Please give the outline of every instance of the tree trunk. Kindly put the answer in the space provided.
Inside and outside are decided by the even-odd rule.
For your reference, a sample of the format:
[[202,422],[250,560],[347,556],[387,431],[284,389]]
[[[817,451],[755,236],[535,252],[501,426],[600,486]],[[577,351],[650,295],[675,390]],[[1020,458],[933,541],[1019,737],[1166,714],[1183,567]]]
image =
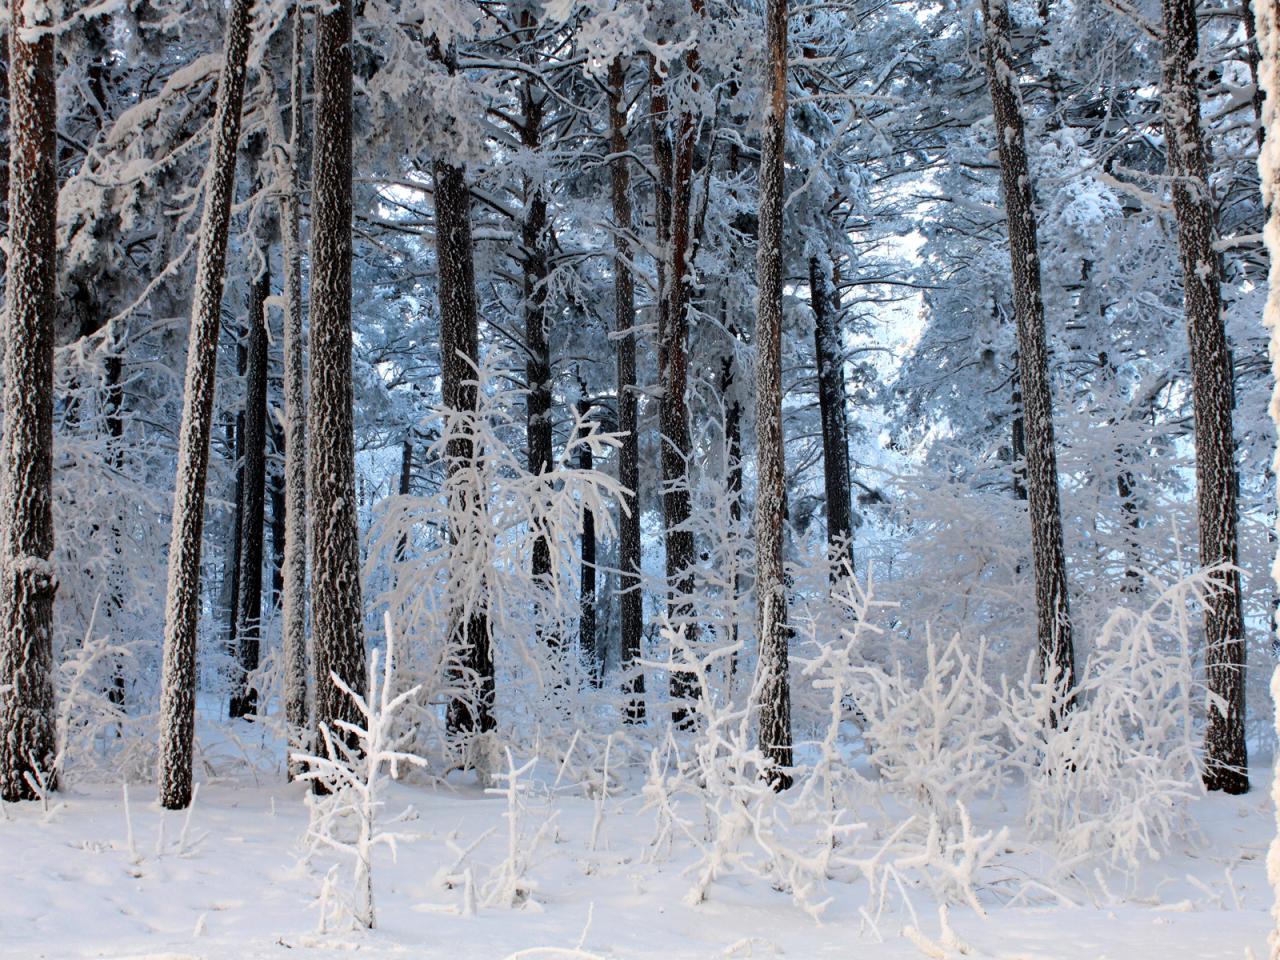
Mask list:
[[1249,790],[1244,703],[1245,646],[1237,556],[1237,501],[1232,414],[1234,396],[1232,363],[1222,314],[1219,257],[1214,248],[1215,220],[1213,200],[1207,177],[1206,147],[1201,123],[1197,68],[1198,32],[1195,0],[1162,0],[1165,46],[1162,67],[1162,102],[1174,212],[1177,223],[1192,378],[1201,565],[1206,568],[1231,564],[1233,569],[1217,571],[1215,584],[1205,595],[1206,672],[1210,696],[1206,734],[1204,782],[1207,788],[1238,795]]
[[283,468],[285,453],[284,431],[276,417],[269,412],[268,421],[271,452],[267,494],[270,507],[270,522],[272,553],[271,562],[271,587],[270,608],[277,611],[280,607],[284,592],[285,533],[287,522],[285,504],[285,484]]
[[[815,349],[822,433],[829,553],[833,561],[847,565],[850,575],[854,569],[852,542],[852,502],[848,450],[848,439],[845,403],[845,388],[839,295],[833,286],[829,289],[824,271],[818,257],[810,257],[809,264],[811,306],[815,317]],[[832,571],[834,577],[842,570],[836,565]]]
[[[463,169],[438,158],[433,164],[441,321],[442,402],[451,410],[474,415],[477,408],[478,327],[469,189]],[[463,530],[449,531],[455,551],[476,551],[468,558],[481,566],[468,585],[452,592],[454,607],[451,616],[459,662],[451,672],[451,684],[471,693],[451,699],[446,712],[447,730],[454,735],[483,735],[496,727],[493,713],[495,696],[494,658],[487,614],[485,568],[486,545],[475,541],[479,527],[472,522]],[[450,478],[471,465],[476,455],[470,429],[449,441],[446,452]],[[466,499],[477,494],[470,490],[460,490],[455,510],[460,517],[471,517],[484,506]]]
[[619,481],[625,489],[619,504],[619,541],[620,565],[619,588],[621,660],[624,676],[623,694],[629,697],[624,719],[630,723],[640,723],[645,719],[644,676],[640,663],[643,628],[643,596],[641,591],[642,547],[639,490],[639,449],[637,417],[634,281],[631,270],[632,254],[629,239],[632,228],[630,189],[629,145],[626,133],[625,69],[620,57],[611,62],[608,78],[611,145],[611,188],[615,235],[614,279],[618,422],[623,441],[619,452]]
[[[598,688],[603,684],[603,652],[599,647],[596,614],[596,574],[597,548],[594,513],[589,509],[584,509],[582,519],[580,589],[580,655],[585,660],[592,685]],[[583,471],[594,470],[593,456],[590,446],[584,443],[577,448],[577,468]],[[583,418],[588,416],[590,404],[584,401],[579,408],[579,416]]]
[[255,713],[258,692],[249,685],[249,674],[258,669],[260,653],[261,601],[264,546],[268,340],[265,307],[270,291],[270,275],[264,262],[250,289],[247,320],[248,354],[244,412],[244,443],[239,576],[237,619],[237,685],[228,711],[233,719]]
[[[285,471],[285,538],[283,602],[284,708],[291,740],[300,745],[307,729],[307,486],[307,434],[306,423],[300,211],[300,179],[303,121],[304,20],[300,4],[295,3],[290,12],[293,30],[290,87],[290,133],[287,153],[277,153],[283,185],[280,207],[285,306],[282,331]],[[283,140],[283,129],[278,129],[275,138]]]
[[758,353],[756,374],[758,494],[755,513],[757,626],[759,645],[759,742],[772,765],[765,776],[776,791],[790,787],[792,758],[786,587],[783,566],[783,535],[786,506],[781,366],[783,216],[787,98],[787,0],[767,0],[765,17],[767,54],[766,105],[760,166],[759,231],[757,266],[759,289],[755,336]]
[[[1010,34],[1010,19],[1006,0],[982,0],[986,30],[985,57],[996,128],[1009,237],[1017,333],[1019,381],[1024,394],[1028,499],[1036,590],[1038,653],[1042,674],[1069,689],[1074,681],[1075,665],[1066,576],[1041,283],[1033,187],[1026,153],[1023,117]],[[1069,700],[1054,709],[1049,722],[1056,724],[1060,710],[1068,708]]]
[[224,65],[219,86],[201,226],[189,341],[169,556],[161,716],[159,801],[167,809],[181,809],[190,804],[196,682],[196,644],[200,594],[200,565],[209,445],[216,380],[216,355],[231,203],[234,191],[236,155],[240,131],[247,54],[251,29],[252,0],[231,0],[224,44]]
[[331,675],[341,678],[354,692],[366,688],[353,425],[351,294],[352,244],[352,0],[339,0],[333,8],[316,16],[314,144],[312,224],[311,347],[309,426],[311,463],[309,474],[311,517],[313,636],[316,678],[315,723],[333,729],[335,721],[359,722],[357,707],[332,681]]
[[4,566],[0,587],[0,739],[0,797],[9,802],[36,798],[41,791],[56,789],[53,638],[53,603],[57,582],[52,560],[53,357],[56,284],[56,213],[58,189],[55,165],[56,107],[53,31],[46,28],[33,43],[22,40],[24,29],[45,26],[32,17],[36,7],[13,0],[9,33],[11,131],[7,295],[3,395],[5,422],[0,450],[0,562]]
[[[677,123],[677,143],[674,152],[667,129],[669,102],[655,67],[651,72],[655,157],[658,175],[655,191],[659,255],[659,419],[663,486],[662,497],[668,595],[668,618],[673,628],[683,627],[686,644],[693,648],[699,635],[692,599],[695,587],[696,544],[689,523],[693,506],[688,481],[688,463],[692,448],[687,403],[688,334],[686,281],[693,150],[696,137],[691,116],[682,113]],[[673,722],[681,726],[689,721],[688,701],[697,696],[695,677],[686,671],[671,670],[669,682]],[[696,54],[686,64],[691,70],[696,67]]]

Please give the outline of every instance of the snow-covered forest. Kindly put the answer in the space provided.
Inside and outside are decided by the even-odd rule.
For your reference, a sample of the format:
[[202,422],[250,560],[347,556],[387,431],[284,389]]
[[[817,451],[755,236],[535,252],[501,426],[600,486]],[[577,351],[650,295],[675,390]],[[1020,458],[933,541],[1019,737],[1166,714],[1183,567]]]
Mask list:
[[0,88],[3,352],[0,434],[0,958],[693,958],[770,956],[1032,960],[1280,957],[1277,819],[1277,450],[1280,355],[1280,6],[1260,0],[325,0],[9,0]]

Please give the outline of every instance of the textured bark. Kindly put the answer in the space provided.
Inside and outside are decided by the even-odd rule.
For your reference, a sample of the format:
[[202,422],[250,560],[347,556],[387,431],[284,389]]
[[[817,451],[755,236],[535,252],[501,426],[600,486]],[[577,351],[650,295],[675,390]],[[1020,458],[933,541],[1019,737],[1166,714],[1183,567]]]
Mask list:
[[[580,589],[580,628],[579,632],[580,654],[587,666],[589,676],[593,685],[600,688],[603,678],[603,652],[598,646],[596,607],[596,573],[597,549],[594,512],[584,508],[582,519]],[[577,468],[584,471],[592,471],[594,467],[592,450],[588,444],[581,444],[577,452]],[[585,402],[579,406],[579,416],[585,418],[589,412],[590,405]]]
[[[689,524],[692,506],[687,474],[692,444],[686,395],[688,374],[687,261],[694,129],[691,116],[682,113],[677,122],[677,138],[674,150],[667,128],[669,105],[656,69],[651,71],[655,159],[659,177],[655,189],[659,260],[659,424],[661,437],[662,497],[668,595],[668,619],[674,627],[684,626],[686,642],[693,646],[698,640],[698,626],[691,600],[695,587],[696,544]],[[696,696],[696,680],[687,672],[671,670],[669,683],[673,722],[683,725],[690,717],[684,704]],[[696,54],[685,65],[696,68]]]
[[334,674],[357,692],[366,687],[353,423],[351,293],[352,240],[352,0],[340,0],[332,9],[317,15],[314,63],[315,86],[311,274],[311,335],[309,423],[313,641],[316,673],[315,723],[332,729],[335,721],[359,722],[356,706],[331,681]]
[[230,717],[237,718],[252,714],[257,707],[257,691],[249,686],[248,675],[259,666],[265,509],[268,339],[265,306],[269,295],[270,275],[264,267],[251,284],[246,321],[248,346],[244,415],[243,485],[241,495],[240,555],[236,618],[237,628],[237,685],[229,707]]
[[785,138],[787,102],[787,0],[767,0],[765,17],[767,54],[766,105],[760,166],[759,229],[757,268],[759,291],[755,335],[757,350],[756,387],[757,474],[758,490],[754,521],[756,552],[756,624],[759,647],[759,739],[761,748],[773,765],[766,774],[775,791],[790,787],[792,759],[786,586],[783,565],[783,533],[785,526],[786,498],[781,372],[782,268]]
[[[549,473],[553,468],[552,375],[546,311],[546,281],[549,273],[547,200],[540,184],[527,176],[524,183],[524,210],[520,226],[523,309],[527,379],[526,424],[529,472],[538,475]],[[520,139],[523,147],[534,157],[541,151],[545,108],[545,95],[536,76],[524,74],[520,90],[521,104]],[[533,544],[532,577],[545,586],[551,577],[550,544],[541,531]],[[520,38],[525,45],[522,56],[525,63],[535,63],[536,18],[530,9],[520,13]],[[557,646],[560,638],[553,631],[539,630],[540,636]]]
[[[852,545],[853,521],[845,400],[846,402],[839,296],[833,285],[829,287],[820,260],[811,256],[809,263],[811,305],[815,316],[815,348],[824,459],[824,472],[829,551],[832,558],[847,563],[849,573],[855,569]],[[835,566],[833,576],[840,569]]]
[[[442,389],[444,405],[452,410],[474,413],[477,407],[476,370],[479,362],[478,329],[469,189],[462,168],[438,159],[434,163],[436,236],[442,330],[441,337]],[[494,660],[485,599],[485,582],[474,584],[474,592],[456,595],[452,617],[455,647],[460,651],[459,664],[452,672],[452,685],[470,689],[470,695],[452,698],[446,712],[447,728],[451,734],[483,734],[495,729],[493,710],[495,695]],[[451,440],[446,451],[450,476],[471,465],[475,455],[474,442],[468,433]],[[462,502],[454,507],[460,517],[472,512],[478,505]],[[459,547],[457,531],[451,531],[452,542]],[[480,545],[467,543],[461,549],[475,548]]]
[[645,716],[644,675],[639,664],[643,631],[643,596],[641,591],[642,547],[639,500],[639,448],[637,416],[634,280],[631,270],[632,252],[628,241],[632,228],[629,163],[624,94],[625,69],[620,58],[611,63],[608,76],[611,159],[611,195],[615,233],[614,283],[617,380],[618,428],[623,436],[619,456],[619,481],[625,489],[619,505],[619,585],[621,661],[625,676],[623,693],[629,697],[624,719],[631,723],[643,722]]
[[278,610],[282,601],[284,584],[286,511],[285,504],[285,483],[283,469],[285,453],[284,431],[274,415],[269,413],[267,418],[271,453],[267,484],[267,498],[270,510],[271,552],[271,584],[270,609]]
[[292,6],[293,45],[290,84],[291,127],[288,152],[280,158],[284,186],[279,203],[283,255],[285,309],[282,336],[285,437],[285,541],[283,602],[284,704],[287,725],[293,740],[300,742],[307,727],[307,455],[307,433],[306,424],[300,212],[300,176],[303,122],[303,59],[304,21],[300,5]]
[[1237,501],[1232,414],[1234,395],[1232,363],[1223,320],[1218,255],[1214,249],[1215,223],[1213,199],[1207,180],[1206,147],[1201,122],[1198,83],[1198,32],[1195,0],[1163,0],[1165,44],[1161,85],[1162,107],[1183,278],[1184,306],[1189,341],[1195,427],[1197,492],[1201,566],[1233,565],[1218,574],[1219,581],[1205,595],[1205,660],[1210,697],[1206,729],[1204,782],[1208,789],[1238,794],[1249,790],[1244,701],[1245,646],[1237,556]]
[[[743,477],[741,433],[742,406],[738,391],[735,386],[735,355],[731,347],[721,360],[720,390],[725,406],[725,421],[724,428],[726,471],[726,486],[730,498],[729,510],[735,529],[739,526],[742,517]],[[736,556],[733,561],[732,596],[735,605],[743,593],[743,579],[740,572],[741,562]],[[736,651],[731,657],[729,663],[730,689],[737,672],[739,655]],[[736,646],[739,639],[739,625],[735,617],[730,629],[730,644]]]
[[[1075,676],[1074,653],[1068,598],[1044,318],[1033,185],[1027,159],[1023,118],[1010,38],[1010,19],[1006,0],[982,0],[986,30],[985,57],[996,130],[1009,237],[1018,348],[1018,373],[1024,399],[1027,486],[1036,592],[1038,653],[1042,674],[1070,687]],[[1050,720],[1056,724],[1059,718],[1056,709]]]
[[233,0],[229,10],[224,43],[224,63],[219,85],[201,225],[185,380],[183,414],[180,432],[170,546],[166,608],[159,767],[159,801],[164,808],[181,809],[189,805],[192,785],[192,753],[196,683],[196,645],[200,598],[200,566],[209,446],[216,381],[216,355],[231,203],[234,191],[236,155],[240,132],[246,61],[251,29],[252,0]]
[[55,165],[56,108],[53,33],[45,30],[33,43],[22,40],[23,28],[40,25],[32,18],[33,5],[12,0],[9,36],[11,131],[7,295],[3,397],[5,420],[0,457],[0,632],[0,797],[7,802],[35,798],[40,777],[48,789],[56,789],[52,623],[56,576],[50,560],[53,547],[52,476],[53,361],[56,282],[56,209],[58,192]]

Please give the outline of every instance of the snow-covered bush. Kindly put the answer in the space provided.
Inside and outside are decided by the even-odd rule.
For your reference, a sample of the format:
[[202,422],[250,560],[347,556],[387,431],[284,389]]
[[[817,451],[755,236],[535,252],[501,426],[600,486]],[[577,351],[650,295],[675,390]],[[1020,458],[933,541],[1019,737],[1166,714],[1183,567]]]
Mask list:
[[1203,714],[1200,698],[1205,695],[1193,650],[1199,634],[1192,606],[1209,584],[1209,572],[1164,587],[1153,604],[1142,611],[1115,610],[1094,643],[1071,696],[1075,706],[1056,728],[1047,723],[1052,692],[1047,684],[1026,680],[1008,689],[1004,720],[1009,738],[1018,746],[1010,762],[1020,768],[1029,788],[1026,818],[1034,834],[1056,843],[1064,868],[1089,857],[1132,871],[1146,858],[1156,858],[1192,830],[1186,804],[1200,794],[1200,735],[1195,720]]
[[[395,857],[398,834],[385,829],[409,814],[408,810],[388,820],[379,820],[387,774],[396,779],[401,764],[425,765],[427,760],[402,748],[407,738],[400,730],[400,711],[420,691],[417,686],[397,694],[395,635],[389,614],[385,617],[386,649],[381,672],[378,648],[370,652],[368,695],[357,694],[334,673],[330,679],[354,703],[364,722],[357,724],[337,719],[334,730],[322,724],[317,752],[292,754],[291,760],[303,766],[297,780],[316,783],[323,789],[309,797],[311,819],[307,834],[309,857],[324,849],[334,850],[352,860],[351,917],[355,925],[373,929],[375,922],[372,867],[375,848],[386,845]],[[331,891],[331,882],[326,877],[325,900]],[[325,909],[322,905],[321,925],[326,923]]]

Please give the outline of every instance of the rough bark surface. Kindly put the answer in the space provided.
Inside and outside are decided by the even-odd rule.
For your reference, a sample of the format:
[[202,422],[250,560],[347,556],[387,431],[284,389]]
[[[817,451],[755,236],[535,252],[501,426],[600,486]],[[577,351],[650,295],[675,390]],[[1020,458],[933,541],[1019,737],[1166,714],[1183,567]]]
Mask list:
[[[661,437],[662,497],[668,593],[668,618],[673,627],[683,627],[686,642],[693,646],[698,640],[698,624],[690,601],[695,585],[696,544],[689,523],[693,506],[686,472],[692,447],[687,400],[688,363],[687,264],[692,167],[695,132],[691,116],[683,112],[678,119],[675,148],[668,131],[669,102],[656,69],[652,70],[655,162],[659,174],[656,186],[656,222],[659,252],[659,424]],[[688,720],[688,709],[681,705],[696,695],[694,678],[686,672],[672,670],[669,682],[673,722],[682,724]],[[696,54],[685,63],[691,69],[697,66]]]
[[846,413],[846,398],[840,318],[839,294],[828,282],[823,265],[816,256],[809,259],[810,295],[815,321],[815,350],[823,447],[828,541],[831,557],[847,563],[849,573],[854,569],[852,542],[853,522]]
[[[1043,306],[1033,185],[1027,158],[1022,108],[1014,65],[1009,14],[1005,0],[983,0],[983,11],[986,28],[985,54],[988,82],[995,120],[1009,238],[1018,349],[1018,369],[1024,400],[1027,487],[1036,593],[1038,649],[1041,672],[1069,688],[1075,676],[1074,652],[1068,598]],[[1051,720],[1057,723],[1057,710]]]
[[315,723],[332,728],[336,720],[359,722],[356,706],[332,683],[331,674],[340,677],[353,691],[365,690],[365,664],[354,450],[351,305],[352,233],[352,0],[340,0],[332,9],[317,15],[314,60],[315,87],[311,275],[311,335],[309,424],[313,639],[316,677]]
[[[600,687],[603,679],[603,652],[598,646],[596,604],[596,575],[597,547],[594,512],[584,508],[582,519],[581,544],[579,643],[580,655],[587,666],[588,674],[594,686]],[[581,444],[577,452],[577,468],[584,471],[594,470],[593,454],[589,445]],[[583,402],[579,408],[579,416],[585,419],[589,413],[590,403]]]
[[[50,559],[53,547],[52,474],[53,364],[56,280],[56,107],[53,33],[45,30],[33,43],[22,40],[23,29],[9,29],[11,131],[7,292],[3,397],[5,420],[0,458],[0,564],[0,773],[0,798],[8,802],[37,798],[40,778],[48,789],[55,789],[54,673],[52,631],[56,577]],[[12,0],[10,23],[35,28],[34,5]]]
[[284,708],[291,737],[300,743],[308,724],[307,693],[307,447],[300,212],[300,166],[303,120],[303,62],[304,21],[300,5],[295,4],[291,11],[293,40],[290,86],[291,111],[289,149],[281,158],[281,173],[284,184],[280,204],[280,222],[282,235],[285,308],[282,336],[285,439],[285,550],[283,572],[283,596]]
[[246,319],[248,348],[244,412],[243,484],[241,493],[240,558],[236,618],[238,683],[229,708],[230,717],[246,717],[257,709],[257,692],[249,685],[249,675],[259,666],[265,519],[268,337],[266,326],[265,304],[269,294],[270,276],[264,264],[251,285]]
[[224,43],[224,64],[219,85],[201,225],[188,350],[169,553],[160,731],[159,801],[167,809],[184,809],[191,799],[196,674],[196,647],[200,597],[200,569],[209,446],[216,381],[216,356],[231,204],[234,191],[236,155],[240,132],[246,62],[251,30],[252,0],[233,0],[229,10]]
[[759,290],[755,336],[757,351],[756,384],[757,477],[758,489],[754,521],[756,549],[756,624],[759,647],[759,742],[773,766],[766,775],[776,791],[790,787],[792,758],[786,587],[783,566],[783,532],[785,527],[786,497],[781,375],[782,267],[785,137],[787,102],[787,0],[768,0],[766,7],[767,96],[760,167],[759,232],[757,267]]
[[[434,162],[436,236],[442,330],[441,339],[443,405],[452,410],[473,414],[477,407],[476,370],[479,360],[478,333],[470,195],[463,169],[440,159]],[[495,694],[494,659],[488,621],[484,579],[482,575],[465,590],[454,590],[454,643],[459,652],[459,661],[453,672],[452,683],[471,692],[450,701],[446,716],[449,733],[471,735],[487,733],[496,727],[493,712]],[[446,452],[450,476],[472,465],[476,451],[469,433],[451,439]],[[455,549],[476,549],[483,545],[463,541],[471,532],[450,531]],[[467,516],[475,505],[462,502],[454,507],[458,516]]]
[[632,228],[629,163],[624,94],[625,68],[620,58],[611,63],[608,77],[611,157],[611,194],[615,234],[614,276],[618,427],[623,436],[619,456],[619,481],[625,489],[619,507],[619,584],[621,663],[625,674],[624,693],[630,697],[624,718],[632,724],[645,719],[644,676],[639,663],[643,630],[643,597],[641,592],[642,546],[639,503],[639,443],[637,425],[635,307],[629,238]]
[[1218,574],[1218,582],[1205,597],[1205,661],[1210,698],[1207,711],[1204,782],[1208,789],[1238,794],[1249,790],[1244,701],[1245,644],[1237,556],[1237,512],[1233,425],[1234,392],[1232,363],[1223,320],[1213,198],[1207,180],[1206,146],[1200,119],[1197,10],[1195,0],[1162,0],[1165,41],[1162,65],[1161,97],[1174,211],[1177,224],[1192,378],[1200,552],[1202,567],[1232,566]]

